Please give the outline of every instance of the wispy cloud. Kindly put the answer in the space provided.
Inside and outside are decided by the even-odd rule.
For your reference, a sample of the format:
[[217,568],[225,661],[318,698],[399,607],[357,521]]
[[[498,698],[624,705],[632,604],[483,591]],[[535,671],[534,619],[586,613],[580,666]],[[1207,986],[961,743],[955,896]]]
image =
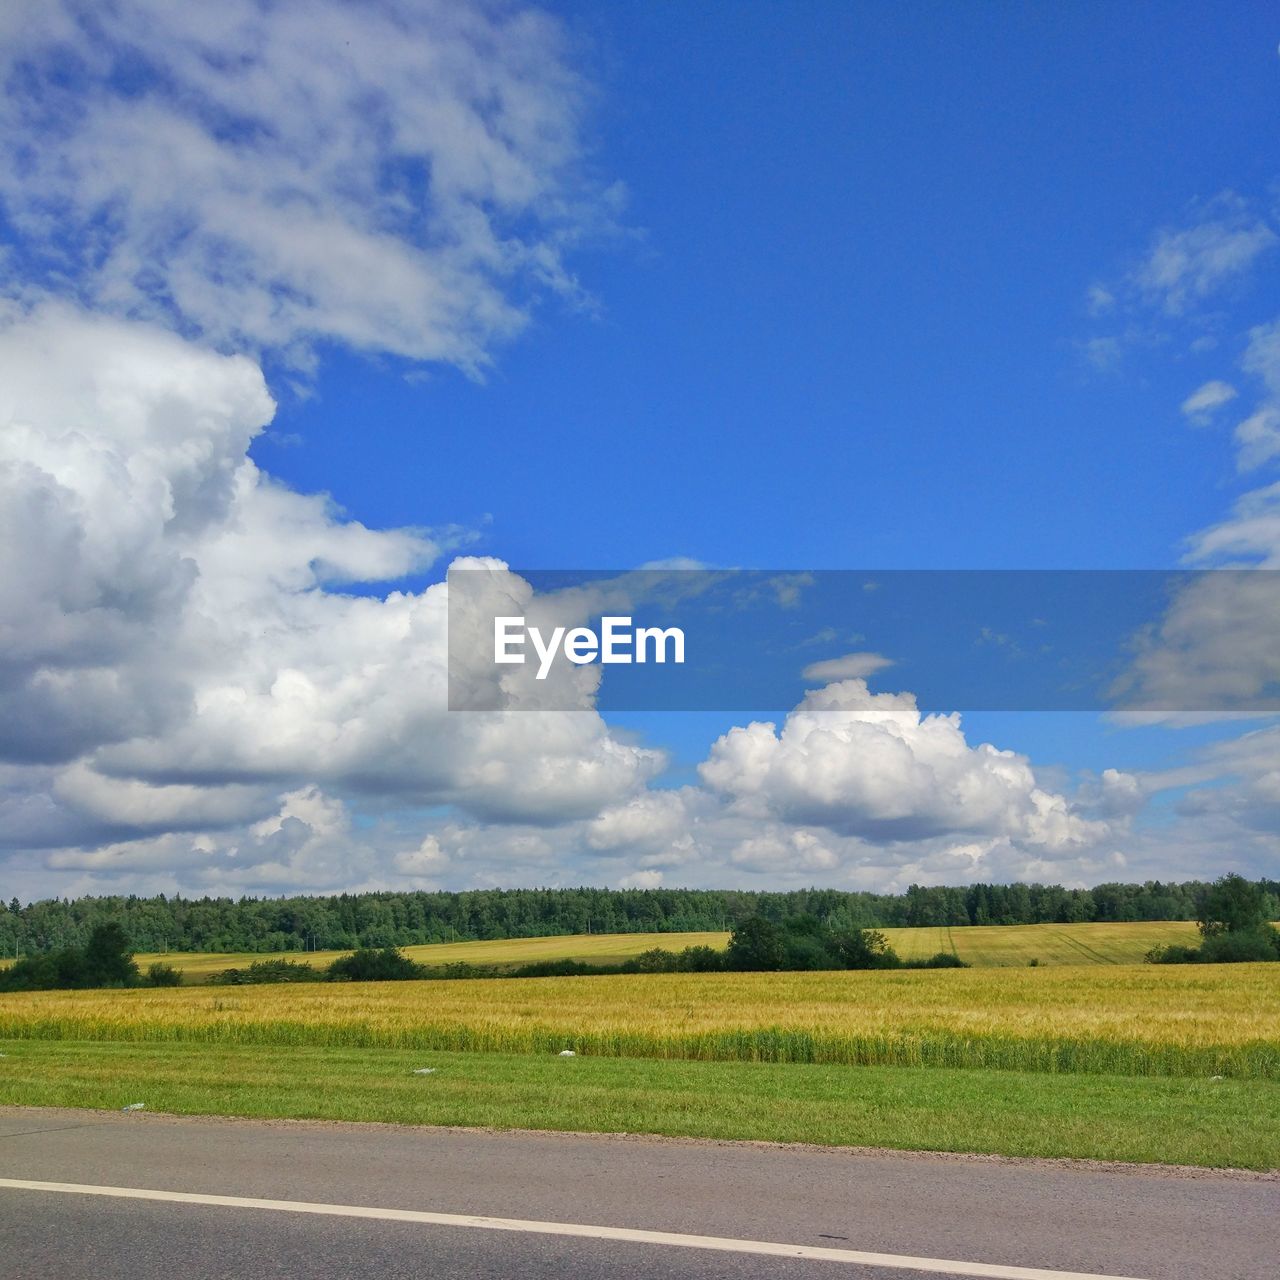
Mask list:
[[67,292],[95,307],[166,321],[230,350],[274,350],[303,365],[324,342],[479,369],[491,345],[519,330],[539,289],[573,295],[577,288],[563,257],[567,243],[609,217],[611,194],[585,178],[578,130],[587,90],[569,64],[558,24],[535,11],[426,0],[355,4],[332,0],[221,0],[216,6],[133,0],[93,7],[61,0],[13,0],[0,18],[0,70],[5,90],[0,108],[0,203],[20,242],[7,263],[11,287]]
[[1219,380],[1211,380],[1201,386],[1183,401],[1180,411],[1196,425],[1207,425],[1221,407],[1237,397],[1238,392],[1232,385]]
[[1128,282],[1170,316],[1179,316],[1212,296],[1225,285],[1244,276],[1260,256],[1274,248],[1279,241],[1274,231],[1235,194],[1226,191],[1198,212],[1200,216],[1184,226],[1163,228],[1155,234],[1147,253],[1130,274]]

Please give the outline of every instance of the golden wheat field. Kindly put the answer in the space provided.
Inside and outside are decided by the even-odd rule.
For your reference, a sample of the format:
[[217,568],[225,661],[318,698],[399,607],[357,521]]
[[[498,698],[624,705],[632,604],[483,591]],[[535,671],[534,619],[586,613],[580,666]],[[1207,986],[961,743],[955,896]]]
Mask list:
[[568,1049],[597,1056],[981,1067],[1155,1075],[1229,1075],[1244,1078],[1280,1078],[1280,966],[1233,966],[1046,968],[888,972],[632,975],[596,977],[23,993],[0,1000],[0,1038],[372,1047],[532,1053]]

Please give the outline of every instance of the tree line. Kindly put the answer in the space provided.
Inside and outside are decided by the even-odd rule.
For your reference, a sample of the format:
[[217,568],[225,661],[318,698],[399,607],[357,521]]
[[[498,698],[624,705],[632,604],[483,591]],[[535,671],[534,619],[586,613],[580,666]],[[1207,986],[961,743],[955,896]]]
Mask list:
[[[273,898],[103,896],[44,900],[22,905],[15,897],[0,915],[0,955],[34,955],[85,946],[96,925],[118,923],[138,952],[264,952],[375,949],[440,942],[598,933],[729,931],[755,915],[776,924],[805,915],[833,932],[890,927],[1197,919],[1210,885],[1202,881],[1148,883],[1111,883],[1081,890],[1038,884],[978,884],[962,887],[912,887],[898,895],[813,888],[783,892],[733,890],[564,888],[371,893]],[[1253,881],[1272,920],[1280,916],[1280,880]]]

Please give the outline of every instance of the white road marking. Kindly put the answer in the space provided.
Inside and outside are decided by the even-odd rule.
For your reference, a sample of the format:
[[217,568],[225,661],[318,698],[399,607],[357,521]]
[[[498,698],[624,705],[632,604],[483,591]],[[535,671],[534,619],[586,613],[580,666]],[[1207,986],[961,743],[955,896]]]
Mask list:
[[940,1274],[980,1277],[986,1280],[1132,1280],[1136,1278],[791,1244],[614,1227],[387,1208],[279,1200],[124,1187],[0,1178],[0,1188],[196,1205],[320,1215],[573,1237],[821,1261]]

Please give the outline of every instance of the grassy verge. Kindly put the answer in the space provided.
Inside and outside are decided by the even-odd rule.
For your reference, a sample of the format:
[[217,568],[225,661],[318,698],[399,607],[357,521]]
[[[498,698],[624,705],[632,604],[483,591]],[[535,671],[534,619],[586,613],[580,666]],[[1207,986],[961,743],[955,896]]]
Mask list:
[[[672,1062],[356,1049],[10,1041],[0,1062],[0,1104],[116,1108],[142,1100],[150,1110],[183,1113],[618,1132],[1167,1163],[1260,1169],[1280,1166],[1280,1085],[1267,1081],[1049,1076],[1037,1073],[753,1063]],[[422,1065],[437,1068],[431,1076],[411,1074]]]

